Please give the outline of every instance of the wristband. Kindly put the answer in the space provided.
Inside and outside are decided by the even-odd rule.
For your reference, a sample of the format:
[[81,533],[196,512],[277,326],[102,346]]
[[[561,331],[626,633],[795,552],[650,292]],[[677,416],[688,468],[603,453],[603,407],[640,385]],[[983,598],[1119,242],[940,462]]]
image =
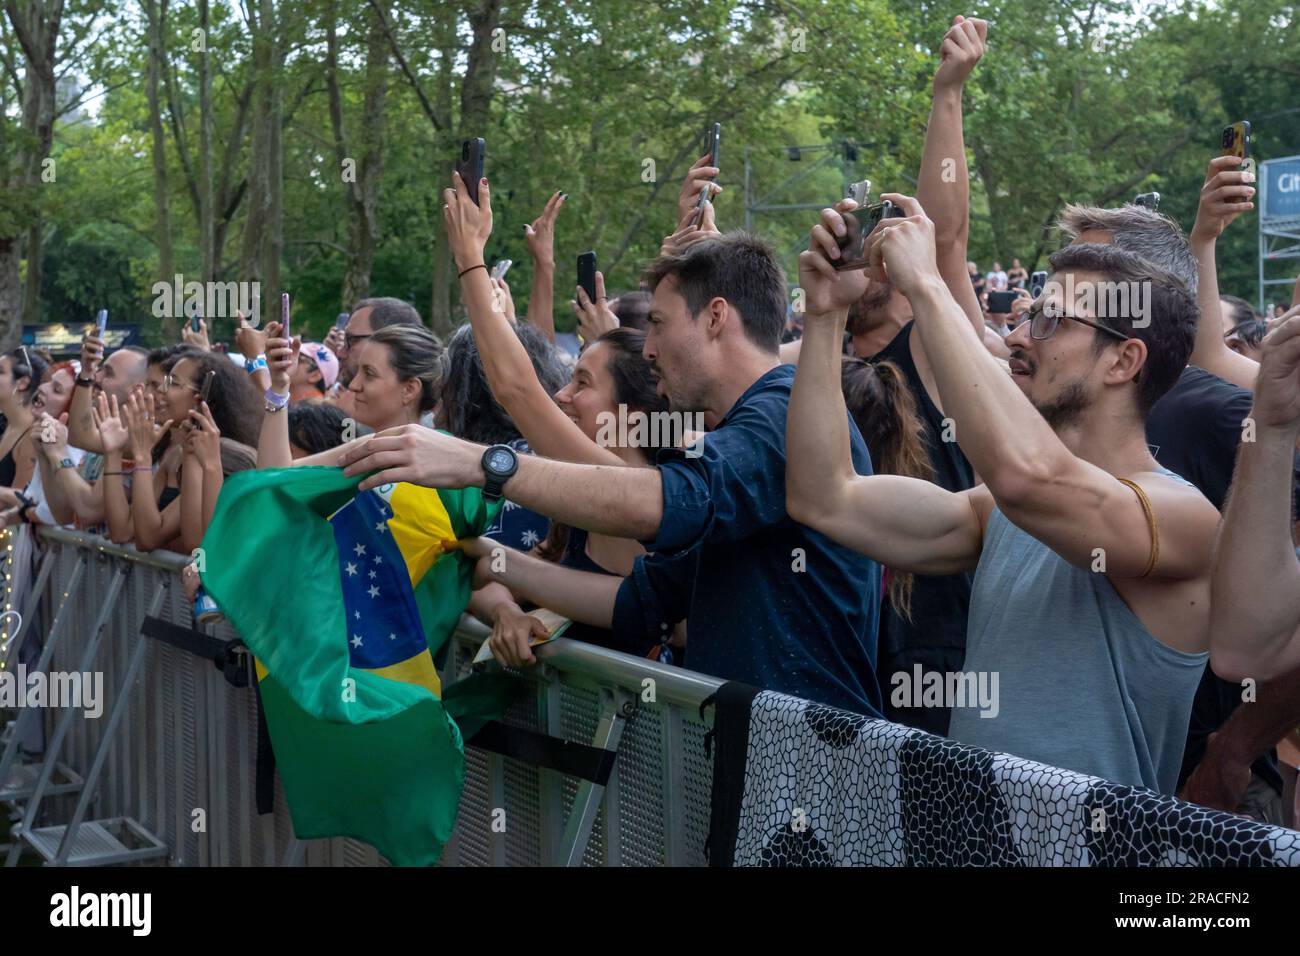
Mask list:
[[75,376],[75,387],[89,387],[93,385],[94,381],[93,377],[85,379],[79,376]]
[[264,394],[264,396],[268,410],[278,410],[285,407],[289,404],[290,397],[289,394],[280,394],[269,387]]
[[476,264],[458,273],[458,279],[463,277],[467,273],[476,269],[481,268],[487,271],[487,268],[485,264]]
[[267,368],[267,362],[264,355],[260,355],[253,359],[246,359],[244,365],[245,371],[251,374],[260,368]]
[[135,465],[131,470],[132,472],[139,471],[147,471],[152,473],[154,469],[152,465]]

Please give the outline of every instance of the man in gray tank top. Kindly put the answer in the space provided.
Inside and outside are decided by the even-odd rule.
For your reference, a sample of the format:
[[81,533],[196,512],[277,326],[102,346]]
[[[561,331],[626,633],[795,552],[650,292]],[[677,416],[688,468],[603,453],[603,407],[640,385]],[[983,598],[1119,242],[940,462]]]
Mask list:
[[[1009,371],[987,352],[943,282],[941,271],[965,265],[937,262],[933,226],[914,198],[885,194],[906,216],[882,221],[868,239],[871,264],[867,271],[835,271],[847,201],[825,211],[800,262],[800,284],[805,296],[805,334],[788,419],[787,509],[798,520],[896,570],[935,575],[975,569],[964,675],[941,675],[944,689],[994,689],[993,697],[956,693],[949,734],[958,741],[1169,794],[1176,784],[1193,696],[1207,659],[1210,561],[1219,513],[1192,485],[1157,465],[1146,444],[1144,422],[1148,409],[1177,379],[1191,352],[1197,315],[1195,302],[1180,279],[1113,245],[1075,244],[1052,256],[1052,275],[1026,320],[1008,335]],[[954,435],[984,484],[961,494],[900,476],[856,476],[846,462],[838,372],[838,345],[848,304],[885,275],[910,301]]]

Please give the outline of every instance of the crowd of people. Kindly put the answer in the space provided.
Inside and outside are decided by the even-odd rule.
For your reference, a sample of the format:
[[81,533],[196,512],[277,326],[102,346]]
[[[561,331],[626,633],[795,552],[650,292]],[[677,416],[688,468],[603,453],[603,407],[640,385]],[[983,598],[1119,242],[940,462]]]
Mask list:
[[[1065,206],[1041,290],[1017,258],[984,274],[968,259],[969,187],[962,119],[963,85],[985,51],[986,24],[959,16],[944,36],[916,194],[882,193],[903,215],[881,221],[866,239],[864,267],[841,269],[853,199],[823,209],[799,262],[800,335],[789,334],[790,286],[772,248],[757,236],[714,226],[717,167],[702,155],[681,185],[677,223],[637,289],[610,297],[598,272],[594,299],[578,286],[572,304],[585,347],[573,364],[554,345],[554,226],[567,197],[557,192],[526,232],[535,273],[525,314],[483,257],[494,223],[490,184],[456,179],[444,195],[443,218],[468,320],[443,343],[408,302],[366,298],[321,343],[242,323],[234,343],[240,362],[211,349],[205,325],[172,348],[105,350],[97,334],[84,338],[79,362],[52,364],[28,347],[0,356],[0,503],[3,521],[71,525],[138,548],[192,553],[201,544],[225,480],[239,470],[327,464],[364,477],[361,490],[392,482],[500,489],[508,503],[487,535],[464,544],[478,566],[470,612],[492,627],[491,651],[504,666],[528,667],[547,626],[530,611],[542,606],[575,622],[567,637],[910,725],[960,741],[1290,825],[1300,725],[1300,557],[1296,551],[1297,441],[1300,437],[1300,302],[1268,321],[1217,287],[1215,242],[1253,203],[1253,177],[1234,156],[1211,158],[1191,232],[1146,206]],[[999,674],[998,713],[895,693],[901,675]],[[610,441],[609,417],[695,415],[703,434],[623,429]],[[1112,289],[1141,290],[1115,306]]]

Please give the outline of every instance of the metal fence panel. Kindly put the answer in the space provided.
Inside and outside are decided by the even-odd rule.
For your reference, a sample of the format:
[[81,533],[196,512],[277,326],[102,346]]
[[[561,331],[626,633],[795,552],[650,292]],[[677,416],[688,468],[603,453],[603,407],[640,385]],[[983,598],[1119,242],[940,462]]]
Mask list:
[[[232,687],[211,662],[150,639],[125,720],[114,742],[87,819],[132,815],[169,847],[169,865],[281,865],[295,846],[290,819],[277,778],[273,814],[258,817],[255,805],[257,707],[254,689]],[[638,702],[626,719],[614,769],[581,858],[583,865],[701,865],[709,818],[712,764],[704,755],[698,704],[720,682],[566,640],[540,652],[545,664],[525,674],[533,689],[504,718],[507,723],[590,744],[617,691]],[[84,653],[115,567],[130,569],[93,667],[103,673],[106,711],[125,673],[129,654],[151,602],[163,590],[160,618],[180,626],[194,627],[178,574],[186,558],[157,552],[146,556],[93,536],[57,529],[43,529],[44,547],[55,551],[53,573],[34,622],[47,631],[80,554],[90,555],[81,589],[71,597],[71,625],[54,654],[53,669],[71,670]],[[455,833],[442,858],[445,866],[546,865],[556,861],[582,781],[467,746],[466,777]],[[360,866],[388,865],[373,847],[352,838],[308,842],[298,860],[305,865]],[[62,758],[80,773],[89,768],[104,722],[82,717],[73,723]],[[488,631],[466,619],[454,638],[443,682],[468,675],[472,658]],[[67,822],[73,802],[63,797],[44,802],[39,825]],[[660,682],[657,702],[639,700],[647,677]],[[224,621],[210,632],[225,641],[237,636]],[[48,714],[47,735],[58,715]]]

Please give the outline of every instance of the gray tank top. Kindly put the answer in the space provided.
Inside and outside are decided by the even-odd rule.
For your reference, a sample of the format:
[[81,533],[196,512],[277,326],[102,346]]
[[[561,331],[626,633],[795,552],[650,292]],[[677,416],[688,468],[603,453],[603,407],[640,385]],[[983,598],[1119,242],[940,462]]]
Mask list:
[[[998,675],[997,716],[983,717],[977,706],[954,707],[948,735],[957,741],[1172,795],[1178,778],[1193,697],[1210,655],[1185,653],[1159,642],[1132,612],[1104,574],[1075,567],[993,509],[972,587],[965,671]],[[1180,477],[1161,468],[1161,472],[1186,485]]]

